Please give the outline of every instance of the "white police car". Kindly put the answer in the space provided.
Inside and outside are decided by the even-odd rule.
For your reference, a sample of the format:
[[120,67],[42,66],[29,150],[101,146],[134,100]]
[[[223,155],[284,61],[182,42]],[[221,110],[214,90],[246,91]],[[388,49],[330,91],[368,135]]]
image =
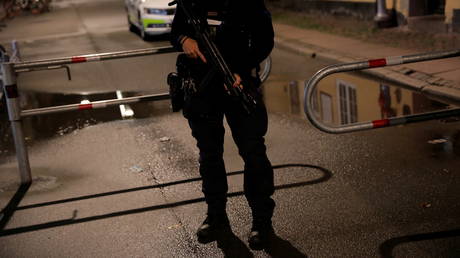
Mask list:
[[175,11],[176,6],[168,6],[168,3],[173,0],[125,0],[125,5],[128,16],[128,21],[131,31],[139,31],[142,38],[145,39],[152,35],[157,35],[169,33],[171,30],[171,26]]

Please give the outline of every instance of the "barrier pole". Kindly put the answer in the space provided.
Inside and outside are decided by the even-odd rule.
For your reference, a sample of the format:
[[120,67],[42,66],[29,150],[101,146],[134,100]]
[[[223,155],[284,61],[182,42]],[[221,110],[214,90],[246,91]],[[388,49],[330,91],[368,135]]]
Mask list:
[[12,56],[10,60],[10,62],[20,62],[21,60],[21,56],[18,42],[15,40],[14,39],[11,43],[12,51]]
[[55,58],[42,60],[30,61],[26,61],[18,62],[14,64],[14,70],[20,70],[34,68],[53,66],[80,63],[92,62],[96,62],[119,59],[126,58],[145,56],[160,54],[173,53],[178,52],[175,48],[171,46],[160,47],[134,50],[111,52],[107,53],[93,54],[84,55],[67,57]]
[[442,51],[425,53],[402,56],[398,56],[354,62],[336,64],[325,67],[318,71],[315,75],[305,82],[304,95],[304,112],[307,118],[315,127],[324,132],[334,134],[353,132],[384,127],[425,121],[453,116],[460,115],[460,109],[454,109],[439,111],[423,114],[405,116],[367,122],[355,123],[344,126],[331,126],[323,124],[317,118],[310,104],[314,96],[313,92],[319,82],[326,77],[332,74],[342,72],[361,71],[361,70],[412,63],[442,59],[460,56],[460,49],[453,49],[455,50]]
[[169,93],[163,93],[159,94],[155,94],[139,96],[123,98],[119,99],[114,99],[98,101],[91,102],[83,104],[72,104],[39,108],[36,109],[24,110],[21,113],[21,117],[33,116],[71,111],[77,111],[93,109],[104,108],[111,106],[135,103],[145,101],[156,101],[170,99]]
[[16,81],[16,75],[14,71],[13,63],[1,63],[2,77],[2,83],[6,99],[7,108],[12,131],[15,145],[16,153],[20,175],[21,183],[22,185],[29,184],[32,182],[31,172],[27,149],[24,135],[22,125],[21,112],[19,102],[19,96]]

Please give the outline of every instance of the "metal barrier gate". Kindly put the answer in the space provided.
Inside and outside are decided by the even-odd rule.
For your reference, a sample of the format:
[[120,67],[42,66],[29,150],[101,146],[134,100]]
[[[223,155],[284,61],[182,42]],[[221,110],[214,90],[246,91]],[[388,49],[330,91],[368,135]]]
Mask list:
[[402,56],[392,57],[356,62],[337,64],[328,66],[318,71],[310,80],[306,82],[304,92],[304,112],[311,123],[320,130],[327,133],[335,134],[359,131],[411,123],[426,121],[460,115],[460,108],[433,112],[385,119],[358,123],[342,126],[328,126],[319,122],[310,105],[312,103],[313,93],[316,86],[322,79],[332,74],[343,72],[359,71],[367,69],[411,63],[434,60],[460,56],[460,49],[445,51]]
[[16,78],[18,73],[24,72],[65,68],[69,71],[66,65],[71,64],[89,62],[94,62],[117,59],[169,53],[177,52],[172,46],[106,53],[76,56],[24,62],[19,62],[19,51],[16,42],[13,42],[12,47],[14,51],[12,58],[3,55],[0,65],[2,87],[4,90],[6,100],[9,119],[11,125],[21,181],[23,185],[32,183],[31,171],[25,139],[22,126],[22,118],[24,117],[76,110],[81,110],[103,108],[115,105],[127,104],[144,101],[153,101],[169,99],[169,93],[138,96],[125,98],[91,102],[83,104],[73,104],[40,108],[28,110],[21,110],[18,99],[19,95]]
[[[125,58],[177,52],[172,46],[134,50],[67,57],[23,62],[19,62],[19,52],[16,42],[12,42],[14,53],[10,61],[6,55],[0,66],[2,86],[5,94],[9,119],[11,124],[21,180],[21,184],[30,184],[32,180],[29,159],[22,126],[22,118],[24,117],[76,110],[81,110],[101,108],[117,105],[133,103],[144,101],[154,101],[168,99],[170,93],[147,95],[125,98],[91,102],[48,107],[26,110],[21,110],[18,99],[19,95],[16,78],[17,73],[33,71],[48,70],[65,68],[69,71],[67,65],[76,63],[95,62]],[[314,126],[327,133],[344,133],[397,125],[443,118],[460,114],[460,109],[454,109],[423,114],[392,118],[364,123],[360,123],[339,127],[330,127],[319,123],[309,105],[313,91],[319,81],[331,74],[342,72],[358,71],[366,69],[403,64],[433,60],[460,56],[460,50],[453,50],[440,52],[394,57],[333,65],[324,68],[317,72],[306,84],[304,94],[304,111],[307,117]]]

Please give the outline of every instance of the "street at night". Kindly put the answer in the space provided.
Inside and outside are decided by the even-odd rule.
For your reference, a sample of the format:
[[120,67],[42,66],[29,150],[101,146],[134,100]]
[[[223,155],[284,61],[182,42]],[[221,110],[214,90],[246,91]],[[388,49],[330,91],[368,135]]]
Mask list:
[[[342,134],[328,134],[313,126],[303,112],[303,86],[320,68],[340,62],[325,52],[304,50],[283,32],[288,26],[275,23],[275,47],[271,55],[271,73],[261,87],[268,111],[269,127],[265,142],[275,175],[275,212],[273,218],[274,234],[266,250],[256,251],[249,248],[247,240],[251,225],[251,213],[243,192],[243,163],[226,124],[224,156],[229,187],[227,209],[232,231],[231,237],[206,244],[199,244],[195,233],[205,217],[206,207],[201,188],[196,142],[182,113],[171,111],[169,100],[136,103],[91,110],[81,110],[25,117],[23,123],[33,182],[21,197],[19,172],[4,98],[0,106],[0,222],[0,257],[460,257],[460,120],[458,116],[410,124]],[[120,0],[54,0],[51,11],[37,15],[24,15],[10,20],[0,32],[0,43],[10,49],[10,40],[17,40],[22,61],[28,61],[170,46],[168,34],[142,39],[137,31],[129,31],[124,3]],[[177,52],[69,65],[71,81],[65,68],[19,73],[17,82],[22,110],[145,95],[168,93],[167,75],[175,70]],[[315,89],[319,103],[316,112],[326,124],[334,125],[383,119],[387,117],[456,108],[455,100],[448,102],[415,92],[409,87],[362,72],[332,75]],[[341,87],[347,91],[347,101],[355,103],[345,112],[339,109]],[[450,64],[459,60],[455,57],[444,60]],[[402,71],[402,67],[393,69],[395,73]],[[297,35],[307,38],[309,33]]]

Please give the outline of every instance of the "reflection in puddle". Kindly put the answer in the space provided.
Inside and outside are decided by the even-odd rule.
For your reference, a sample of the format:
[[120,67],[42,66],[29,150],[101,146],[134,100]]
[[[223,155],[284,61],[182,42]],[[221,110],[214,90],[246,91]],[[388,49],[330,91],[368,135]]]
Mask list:
[[356,73],[349,73],[347,74],[334,74],[321,81],[314,93],[312,105],[317,117],[325,123],[332,125],[341,125],[352,124],[358,122],[363,122],[424,113],[447,108],[449,106],[436,101],[431,100],[420,94],[409,90],[404,89],[395,85],[365,77]]
[[[342,73],[340,74],[333,74],[320,81],[313,93],[311,106],[318,119],[324,123],[329,125],[336,126],[361,122],[365,122],[393,117],[424,113],[448,108],[448,105],[429,99],[418,93],[397,86],[397,85],[380,81],[359,73]],[[296,115],[305,116],[303,112],[303,91],[305,81],[289,81],[267,82],[264,88],[265,99],[269,110]]]
[[[395,84],[382,81],[364,74],[356,73],[345,73],[333,74],[320,81],[313,93],[310,105],[319,121],[327,126],[338,127],[355,123],[371,121],[443,110],[453,107],[428,98],[419,93],[402,88]],[[263,86],[265,102],[269,111],[288,114],[302,119],[306,119],[303,109],[305,80],[290,80],[286,78],[271,77]],[[460,131],[456,130],[450,135],[432,139],[430,144],[435,153],[452,153],[460,156]],[[450,118],[441,120],[445,122],[459,122],[458,118]]]
[[[95,124],[127,118],[145,118],[169,109],[169,101],[160,101],[160,103],[146,102],[142,102],[130,105],[113,106],[100,109],[73,111],[35,116],[25,117],[23,120],[23,128],[27,143],[60,135],[64,135]],[[71,104],[75,104],[105,100],[144,95],[149,93],[141,92],[118,92],[103,93],[90,95],[68,94],[56,94],[29,92],[21,92],[21,105],[23,110],[27,110],[36,108]],[[9,155],[14,153],[14,145],[6,108],[5,98],[3,98],[0,105],[0,157]]]

